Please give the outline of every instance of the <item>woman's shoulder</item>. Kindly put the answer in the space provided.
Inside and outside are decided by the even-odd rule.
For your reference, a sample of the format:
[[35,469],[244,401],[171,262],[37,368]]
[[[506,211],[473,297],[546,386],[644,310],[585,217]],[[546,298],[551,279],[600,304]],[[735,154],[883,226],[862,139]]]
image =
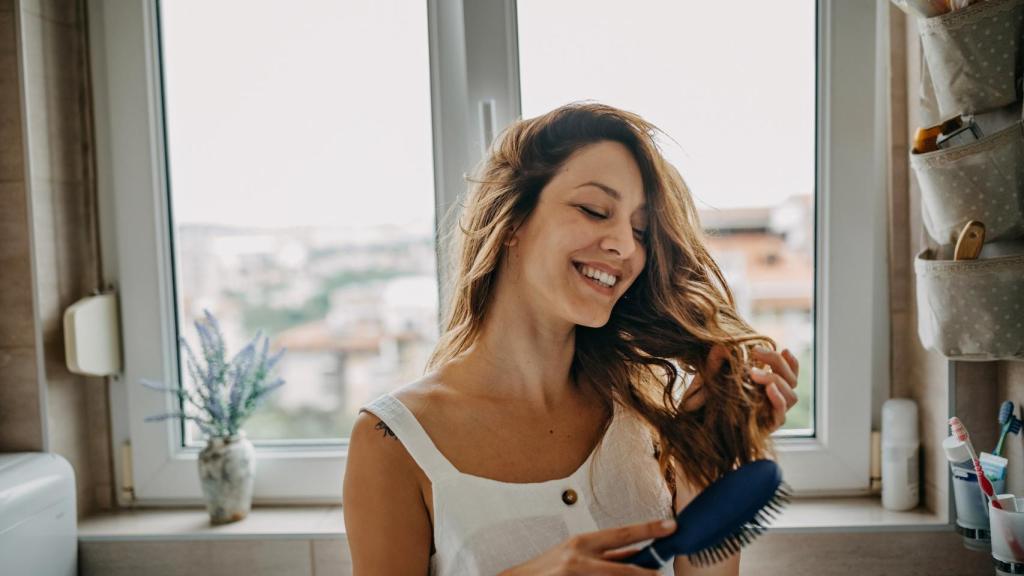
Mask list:
[[[436,405],[443,394],[441,382],[437,374],[432,373],[407,383],[385,394],[397,399],[402,404],[418,419],[420,415],[426,413],[432,406]],[[379,403],[381,396],[361,408],[356,418],[352,432],[352,441],[358,436],[365,439],[373,435],[383,438],[390,438],[400,440],[389,427],[389,423],[381,419],[374,407]],[[413,460],[403,450],[392,450],[392,456],[399,460],[410,462]]]
[[[424,502],[419,470],[410,453],[384,421],[370,411],[361,411],[356,418],[351,433],[343,483],[343,509],[354,565],[359,570],[396,573],[421,572],[428,562],[431,539],[431,519]],[[409,553],[397,556],[387,552],[397,548]]]
[[[434,372],[402,385],[386,394],[399,402],[405,409],[395,413],[394,407],[388,408],[386,403],[381,406],[379,398],[366,405],[357,417],[356,426],[362,427],[364,431],[374,429],[401,441],[414,441],[414,438],[401,438],[404,427],[406,434],[421,435],[417,430],[423,429],[429,437],[429,443],[434,444],[446,436],[445,431],[458,428],[472,402],[470,398],[461,392],[443,376]],[[410,415],[415,422],[408,421]],[[393,432],[389,425],[395,425]],[[387,422],[380,420],[381,415]]]
[[422,415],[432,411],[436,411],[459,401],[457,392],[447,381],[442,372],[435,371],[411,382],[405,384],[394,390],[390,394],[397,399],[418,418]]

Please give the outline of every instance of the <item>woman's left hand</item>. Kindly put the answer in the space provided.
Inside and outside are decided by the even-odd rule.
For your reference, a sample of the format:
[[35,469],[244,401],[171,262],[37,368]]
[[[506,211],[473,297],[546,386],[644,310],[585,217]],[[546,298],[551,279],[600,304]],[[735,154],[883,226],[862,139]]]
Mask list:
[[[751,368],[751,382],[762,385],[773,407],[774,419],[772,432],[780,428],[785,422],[787,411],[797,403],[797,395],[795,391],[798,382],[799,366],[797,358],[787,349],[783,349],[781,353],[759,346],[753,349],[751,355],[753,361],[771,366],[771,371],[758,368]],[[696,375],[683,396],[683,408],[688,411],[697,410],[704,402],[700,376]],[[718,347],[709,355],[708,363],[712,371],[717,370],[726,356],[725,348]]]
[[781,353],[759,346],[752,349],[752,359],[768,365],[770,370],[754,367],[750,369],[751,380],[755,383],[764,386],[767,395],[773,406],[774,418],[774,427],[772,431],[779,429],[786,421],[786,412],[796,404],[798,399],[795,389],[798,383],[799,365],[797,358],[787,349],[783,349]]

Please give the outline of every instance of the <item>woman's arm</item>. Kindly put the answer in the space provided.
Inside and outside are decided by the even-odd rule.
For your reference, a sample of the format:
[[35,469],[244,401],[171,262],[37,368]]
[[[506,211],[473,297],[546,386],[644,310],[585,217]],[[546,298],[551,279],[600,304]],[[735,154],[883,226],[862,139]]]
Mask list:
[[354,575],[402,576],[428,573],[432,531],[429,514],[417,481],[415,463],[402,444],[375,415],[364,412],[358,415],[351,434],[343,488],[343,512]]
[[[676,576],[739,576],[740,553],[736,553],[724,561],[705,567],[697,567],[692,565],[685,556],[676,556],[673,566]],[[674,503],[675,514],[677,514],[697,496],[698,492],[684,482],[683,476],[677,467],[674,472],[676,499]]]

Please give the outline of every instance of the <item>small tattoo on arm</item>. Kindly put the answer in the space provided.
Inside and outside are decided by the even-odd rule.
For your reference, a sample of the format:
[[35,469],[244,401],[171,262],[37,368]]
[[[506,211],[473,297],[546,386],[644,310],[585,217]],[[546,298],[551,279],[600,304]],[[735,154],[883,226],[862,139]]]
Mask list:
[[397,437],[391,429],[382,421],[380,421],[375,425],[375,429],[382,430],[384,438],[391,437],[397,439]]

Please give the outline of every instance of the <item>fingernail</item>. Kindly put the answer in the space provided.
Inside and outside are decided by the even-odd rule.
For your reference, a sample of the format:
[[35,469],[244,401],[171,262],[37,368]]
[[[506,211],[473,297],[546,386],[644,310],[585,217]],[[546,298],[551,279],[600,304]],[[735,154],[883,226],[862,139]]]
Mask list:
[[755,367],[750,369],[751,373],[757,376],[764,376],[767,372],[764,370],[760,368]]
[[661,522],[661,528],[666,529],[674,529],[676,524],[674,520],[665,520]]

